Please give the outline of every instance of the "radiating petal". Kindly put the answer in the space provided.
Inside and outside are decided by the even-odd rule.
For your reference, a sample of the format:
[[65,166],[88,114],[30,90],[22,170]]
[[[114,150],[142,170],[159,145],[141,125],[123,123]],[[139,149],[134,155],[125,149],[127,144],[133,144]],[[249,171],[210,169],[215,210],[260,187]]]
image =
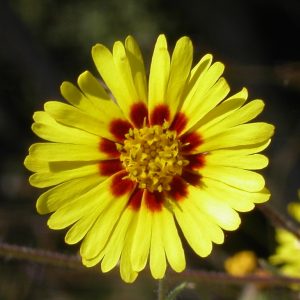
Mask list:
[[45,160],[50,162],[69,161],[89,161],[104,160],[112,158],[109,154],[101,151],[99,145],[96,144],[92,145],[79,145],[63,143],[37,143],[32,145],[29,149],[29,154],[33,159],[37,159],[41,157]]
[[161,212],[162,216],[161,215],[162,224],[161,228],[164,247],[167,259],[170,265],[174,271],[179,272],[183,271],[186,265],[184,251],[175,223],[173,215],[169,210],[163,207]]
[[140,209],[138,213],[138,218],[133,240],[132,245],[130,258],[131,260],[133,270],[138,272],[144,269],[147,262],[148,257],[150,248],[151,237],[151,233],[153,218],[153,214],[151,210],[147,207],[146,198],[144,193]]
[[36,112],[33,117],[35,121],[32,126],[32,129],[35,134],[41,138],[53,142],[65,143],[76,144],[82,144],[97,145],[99,142],[99,136],[90,133],[79,129],[63,125],[55,121],[55,119],[45,112]]
[[153,214],[152,231],[151,236],[150,257],[149,261],[151,273],[154,279],[160,279],[164,277],[166,269],[166,257],[164,249],[162,228],[163,224],[163,222],[161,212],[156,212]]
[[91,116],[72,106],[60,102],[54,101],[47,101],[44,106],[46,112],[50,115],[57,121],[63,124],[68,126],[77,128],[99,136],[107,138],[111,140],[116,140],[114,136],[110,132],[107,124],[104,124],[102,120],[99,115],[99,119]]
[[134,271],[132,265],[131,257],[132,251],[133,242],[135,234],[137,223],[137,217],[135,216],[129,227],[125,238],[123,251],[122,252],[120,262],[120,273],[121,277],[125,282],[132,283],[137,278],[138,274],[138,272]]
[[202,133],[202,137],[205,141],[194,150],[193,151],[194,153],[205,152],[218,149],[222,149],[237,146],[241,146],[261,143],[269,139],[273,135],[274,131],[274,126],[270,124],[257,122],[258,123],[252,123],[239,125],[229,129],[224,130],[220,133],[215,131],[214,135],[208,136],[205,135],[205,132]]
[[125,247],[125,237],[133,218],[136,217],[136,213],[133,210],[126,208],[122,214],[111,236],[105,249],[105,255],[103,259],[101,264],[101,268],[102,272],[107,272],[111,270],[111,269],[115,267],[119,260],[124,247]]
[[171,119],[172,120],[177,111],[178,108],[182,101],[181,97],[187,81],[189,76],[192,63],[193,55],[193,48],[191,40],[187,37],[181,37],[177,42],[174,49],[171,59],[170,70],[170,74],[166,92],[165,100],[169,107],[170,107]]
[[124,47],[121,42],[117,42],[114,47],[114,52],[113,54],[104,46],[100,44],[95,45],[92,49],[92,56],[98,71],[106,84],[116,99],[120,107],[125,115],[129,120],[129,110],[131,105],[136,102],[141,101],[138,98],[133,81],[130,67],[126,53]]
[[81,218],[88,214],[92,211],[97,210],[98,214],[102,212],[111,201],[111,193],[109,187],[112,179],[107,179],[89,190],[86,193],[79,195],[70,201],[66,203],[55,212],[50,217],[48,221],[48,226],[53,229],[61,229],[69,226],[77,221]]
[[239,156],[235,150],[217,150],[211,152],[205,156],[205,163],[211,165],[227,166],[231,167],[242,168],[252,170],[265,168],[268,164],[268,158],[261,154],[256,154]]
[[136,92],[138,96],[138,99],[142,101],[143,102],[147,102],[147,86],[146,73],[142,55],[139,47],[137,43],[133,37],[132,36],[128,36],[125,41],[125,46],[127,55],[131,68],[132,75],[136,89]]
[[205,230],[197,224],[187,208],[186,203],[182,202],[179,207],[174,207],[174,211],[176,219],[187,241],[191,247],[199,256],[204,257],[208,256],[211,252],[212,248],[212,243],[207,234]]
[[153,54],[152,59],[149,77],[148,103],[150,112],[158,105],[165,104],[166,99],[165,97],[169,78],[170,72],[170,58],[169,53],[167,47],[167,43],[166,39],[164,35],[160,35],[157,40],[155,46]]
[[235,111],[221,121],[206,129],[205,134],[208,136],[213,134],[216,132],[220,132],[227,128],[233,127],[247,122],[253,119],[259,114],[261,113],[264,107],[264,102],[261,100],[253,100],[244,106]]
[[99,173],[98,164],[90,164],[78,167],[70,167],[66,169],[65,162],[60,163],[52,162],[48,163],[50,171],[40,172],[41,173],[36,173],[30,176],[29,180],[30,184],[36,187],[41,188],[47,187],[55,185],[74,179],[79,178],[83,178],[90,175],[98,175],[100,182],[102,179]]
[[201,170],[201,176],[211,178],[222,182],[239,189],[251,192],[257,192],[263,189],[265,185],[265,182],[263,176],[255,172],[237,168],[230,167],[220,166],[205,165]]
[[205,190],[190,186],[189,191],[190,191],[189,198],[191,198],[194,204],[205,214],[213,221],[222,228],[226,230],[236,230],[240,224],[241,221],[236,211],[231,208],[228,204],[214,197],[205,191]]
[[182,132],[183,133],[187,131],[193,127],[202,118],[212,109],[217,105],[226,97],[230,90],[229,86],[224,78],[220,78],[214,85],[207,90],[202,90],[201,86],[201,93],[197,91],[200,89],[199,87],[194,96],[189,102],[185,101],[181,110],[184,114],[188,116],[187,120],[187,124],[185,128]]
[[247,99],[248,95],[248,92],[246,88],[243,88],[241,91],[233,95],[225,100],[206,114],[203,118],[196,123],[191,131],[195,129],[198,129],[204,132],[208,128],[218,123],[229,116],[243,105]]
[[83,180],[82,178],[74,179],[56,186],[53,188],[48,190],[39,196],[36,205],[37,211],[41,214],[45,214],[56,211],[64,205],[68,203],[93,188],[103,180],[97,175],[93,175],[91,176],[86,176]]

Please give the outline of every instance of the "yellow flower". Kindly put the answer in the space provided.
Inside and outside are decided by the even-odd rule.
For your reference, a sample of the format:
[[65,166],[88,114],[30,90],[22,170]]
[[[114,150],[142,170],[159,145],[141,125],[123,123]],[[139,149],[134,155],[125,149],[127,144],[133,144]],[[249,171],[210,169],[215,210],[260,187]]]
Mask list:
[[248,90],[244,89],[228,98],[229,86],[222,76],[224,65],[219,62],[212,63],[212,55],[206,54],[192,69],[193,47],[189,37],[179,39],[170,58],[165,35],[159,35],[154,49],[148,82],[140,49],[133,37],[128,36],[124,44],[118,41],[114,44],[112,54],[105,46],[98,44],[93,47],[92,56],[99,73],[110,91],[111,96],[90,72],[85,71],[78,78],[78,88],[68,81],[61,84],[61,93],[70,104],[54,101],[45,102],[44,111],[35,112],[32,129],[41,138],[51,142],[33,144],[30,148],[24,165],[35,173],[30,178],[30,183],[37,188],[53,187],[41,195],[37,201],[37,211],[42,214],[52,213],[47,224],[53,229],[69,228],[65,240],[69,245],[81,242],[80,251],[83,264],[90,267],[101,262],[101,271],[108,272],[119,263],[121,276],[125,282],[132,282],[145,267],[148,260],[153,278],[163,278],[168,262],[173,270],[180,272],[185,269],[185,255],[178,232],[178,226],[191,247],[200,257],[207,257],[211,252],[213,243],[222,244],[224,239],[223,230],[236,230],[241,222],[237,211],[243,212],[252,210],[255,203],[266,202],[270,197],[263,176],[250,170],[265,168],[269,160],[263,155],[257,154],[268,146],[274,129],[272,125],[260,122],[247,124],[262,111],[264,104],[262,100],[254,100],[245,105]]
[[257,270],[258,265],[257,262],[257,258],[254,252],[249,250],[245,250],[236,253],[232,256],[226,259],[224,263],[225,270],[230,274],[234,276],[244,276],[253,273]]
[[[289,276],[300,277],[300,241],[291,233],[283,229],[278,228],[276,231],[276,239],[279,244],[276,249],[275,254],[270,257],[270,262],[275,265],[279,265],[279,268],[282,273]],[[300,203],[296,202],[291,202],[288,206],[288,211],[291,216],[300,224]],[[300,199],[300,189],[298,193]]]

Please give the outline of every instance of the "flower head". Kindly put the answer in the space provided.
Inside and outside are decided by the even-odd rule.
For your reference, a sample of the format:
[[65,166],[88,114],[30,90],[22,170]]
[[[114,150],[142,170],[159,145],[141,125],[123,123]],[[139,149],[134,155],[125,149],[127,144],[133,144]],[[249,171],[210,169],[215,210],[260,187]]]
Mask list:
[[254,273],[257,269],[258,265],[257,260],[257,258],[254,252],[249,250],[245,250],[235,253],[234,255],[227,258],[224,263],[224,267],[227,272],[228,273],[234,276],[243,276]]
[[178,227],[194,251],[201,257],[207,257],[211,252],[213,243],[222,244],[224,239],[223,230],[236,230],[240,223],[239,212],[252,211],[254,204],[268,201],[269,195],[263,176],[250,170],[265,168],[269,161],[263,154],[256,154],[267,147],[273,132],[273,126],[262,122],[248,123],[262,111],[264,104],[262,100],[254,100],[245,105],[247,94],[246,88],[228,98],[229,87],[222,75],[225,66],[219,62],[212,63],[212,55],[206,54],[192,69],[193,48],[189,37],[179,39],[170,58],[165,36],[160,34],[155,45],[148,81],[142,56],[136,41],[130,35],[123,43],[119,41],[114,44],[112,52],[99,43],[92,48],[92,56],[98,70],[110,93],[105,90],[99,81],[87,70],[78,77],[78,87],[68,82],[61,84],[61,93],[69,104],[56,101],[45,102],[44,111],[34,113],[33,131],[40,137],[50,142],[38,143],[31,146],[25,162],[26,167],[35,173],[30,178],[30,183],[38,188],[53,187],[40,196],[37,202],[37,211],[42,214],[52,213],[48,221],[49,227],[53,229],[69,228],[65,240],[70,245],[81,241],[80,252],[83,264],[89,267],[101,263],[102,272],[108,272],[119,263],[121,276],[126,282],[132,282],[149,261],[150,269],[154,279],[163,277],[168,263],[177,272],[184,270],[186,264],[183,247],[178,232]]
[[[300,257],[299,259],[300,251],[300,242],[296,236],[289,232],[280,228],[276,228],[276,239],[278,243],[275,253],[270,258],[270,262],[275,265],[278,265],[281,272],[282,273],[289,276],[300,277]],[[291,202],[288,206],[288,211],[291,216],[300,224],[300,202]],[[300,198],[300,189],[298,193]],[[298,290],[300,285],[297,285]]]

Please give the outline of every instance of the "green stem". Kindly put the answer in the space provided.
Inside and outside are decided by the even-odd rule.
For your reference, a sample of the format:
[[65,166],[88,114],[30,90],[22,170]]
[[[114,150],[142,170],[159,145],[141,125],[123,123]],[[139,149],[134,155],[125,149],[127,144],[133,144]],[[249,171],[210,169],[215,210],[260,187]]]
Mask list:
[[12,258],[14,259],[25,260],[42,264],[47,265],[51,265],[61,267],[65,267],[75,269],[84,269],[82,265],[78,256],[65,255],[61,253],[49,251],[22,246],[13,245],[6,243],[0,242],[0,255],[9,259]]
[[158,300],[165,300],[166,291],[165,282],[165,277],[163,278],[158,280]]
[[269,219],[270,219],[274,226],[277,226],[282,228],[290,232],[291,233],[300,240],[300,231],[298,226],[293,222],[277,211],[271,206],[266,204],[262,205],[257,205],[257,208]]

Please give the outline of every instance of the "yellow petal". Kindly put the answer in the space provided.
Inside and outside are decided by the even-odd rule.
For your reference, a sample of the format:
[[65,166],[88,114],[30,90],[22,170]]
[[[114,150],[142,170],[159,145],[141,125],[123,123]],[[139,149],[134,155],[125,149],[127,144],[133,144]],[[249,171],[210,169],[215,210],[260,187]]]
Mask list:
[[227,128],[233,127],[237,125],[245,123],[251,120],[261,113],[264,107],[264,102],[261,100],[253,100],[246,105],[235,111],[226,118],[207,129],[206,128],[205,135],[207,136],[211,135],[217,132],[219,132]]
[[27,155],[24,161],[24,163],[25,167],[29,170],[33,172],[41,172],[41,173],[50,171],[50,169],[48,161],[45,161],[41,159],[37,159],[32,157],[33,156]]
[[137,224],[137,216],[135,216],[129,227],[125,238],[123,251],[122,252],[120,262],[120,273],[121,277],[124,281],[128,283],[132,283],[137,278],[138,274],[138,272],[134,271],[132,266],[131,257],[132,249],[132,245]]
[[197,89],[199,84],[203,79],[207,71],[210,67],[212,62],[212,55],[210,54],[206,54],[206,55],[202,57],[198,63],[194,66],[192,70],[184,91],[183,94],[183,99],[186,99],[186,101],[190,101],[191,97],[193,97]]
[[225,184],[219,181],[214,180],[209,178],[202,178],[203,187],[207,192],[211,194],[216,198],[225,202],[231,207],[236,210],[242,212],[251,211],[254,207],[254,203],[262,203],[266,201],[270,198],[270,194],[264,189],[256,193],[254,192],[249,192],[241,190]]
[[187,208],[185,203],[181,203],[180,207],[175,207],[174,212],[178,223],[181,228],[184,235],[187,241],[191,247],[199,256],[204,257],[208,256],[211,252],[212,248],[212,244],[206,233],[206,230],[197,224]]
[[[230,207],[229,205],[222,201],[209,194],[209,193],[202,189],[191,186],[189,187],[190,194],[189,196],[192,200],[195,205],[214,222],[222,228],[226,230],[236,230],[239,226],[241,221],[237,212]],[[221,239],[223,237],[218,237]]]
[[83,239],[91,228],[96,220],[98,216],[98,212],[99,211],[95,210],[94,211],[78,220],[68,231],[65,237],[65,242],[68,244],[73,244],[77,243]]
[[[126,56],[122,55],[122,47],[116,46],[116,49],[114,55],[104,46],[100,44],[96,44],[92,49],[92,56],[97,69],[103,79],[105,83],[108,87],[117,101],[123,112],[127,117],[129,114],[129,109],[132,103],[138,101],[137,96],[135,92],[133,92],[134,88],[131,84],[128,87],[126,84],[130,78],[130,73],[128,67],[128,62]],[[123,67],[128,69],[123,75],[121,69],[122,69],[121,65],[115,65],[120,63],[123,58],[125,61]],[[119,45],[120,43],[115,44]]]
[[80,110],[75,107],[59,102],[55,101],[49,101],[44,104],[45,111],[53,117],[57,121],[63,124],[68,126],[77,128],[102,137],[107,138],[114,141],[115,140],[114,135],[110,134],[108,126],[104,123],[100,116],[96,118]]
[[183,271],[186,265],[184,251],[182,245],[174,220],[172,213],[164,207],[163,207],[161,212],[162,216],[162,225],[161,229],[166,256],[170,265],[174,271],[179,272]]
[[[99,205],[101,208],[101,212],[97,220],[92,227],[85,237],[82,243],[80,251],[81,255],[87,259],[91,259],[97,255],[106,245],[114,228],[120,217],[128,201],[128,194],[125,195],[116,199],[115,200],[109,189],[106,193],[102,193],[101,198],[98,194],[98,206],[93,208],[99,211]],[[104,195],[107,199],[102,199]]]
[[132,36],[128,36],[125,41],[125,46],[127,54],[128,59],[131,67],[132,75],[138,96],[138,99],[144,101],[142,102],[147,102],[147,85],[146,74],[142,55],[139,47],[137,43],[133,37]]
[[156,212],[153,214],[152,231],[151,239],[150,256],[150,268],[152,276],[156,279],[160,279],[164,277],[166,269],[166,260],[164,248],[163,243],[162,230],[162,216],[160,212]]
[[149,77],[149,93],[148,98],[150,111],[157,105],[165,103],[166,99],[165,97],[170,71],[170,58],[169,53],[167,47],[167,43],[166,39],[164,35],[160,35],[157,40],[155,46],[152,58]]
[[300,222],[300,203],[294,202],[292,202],[288,204],[288,211],[291,216],[299,222]]
[[258,192],[264,188],[265,182],[263,176],[255,172],[236,168],[221,166],[217,166],[205,165],[201,170],[201,175],[212,179],[217,180],[234,187],[243,190],[251,192]]
[[62,125],[54,120],[50,115],[45,112],[36,112],[33,117],[36,122],[32,125],[33,132],[41,138],[53,142],[67,143],[76,144],[84,144],[97,145],[99,142],[99,137],[95,135],[82,130]]
[[116,67],[120,74],[123,81],[123,83],[127,90],[130,97],[131,98],[129,103],[125,103],[129,106],[133,103],[143,99],[139,99],[135,86],[132,73],[131,68],[124,45],[119,41],[118,41],[114,43],[113,50],[113,57]]
[[78,80],[78,85],[87,98],[93,103],[95,107],[100,108],[101,104],[105,105],[104,104],[108,105],[109,103],[113,103],[104,88],[98,80],[88,71],[85,71],[79,75]]
[[151,210],[147,207],[145,197],[145,192],[144,194],[141,206],[138,215],[138,219],[134,236],[132,244],[131,253],[130,260],[131,258],[132,268],[137,272],[138,272],[144,269],[146,265],[149,253],[150,247],[151,236],[151,232],[153,217]]
[[36,158],[37,160],[42,159],[46,161],[52,162],[65,161],[88,161],[105,160],[110,158],[110,155],[100,151],[98,145],[80,145],[61,143],[37,143],[32,145],[29,149],[29,154],[33,159]]
[[222,131],[221,133],[215,132],[215,135],[210,136],[206,136],[205,132],[201,133],[205,143],[202,144],[196,149],[192,152],[198,153],[201,152],[205,152],[218,149],[240,146],[262,143],[269,139],[273,135],[274,131],[274,126],[270,124],[257,122],[258,123],[252,123],[239,125],[235,127]]
[[98,117],[97,116],[97,112],[96,108],[90,100],[83,94],[81,92],[76,86],[69,82],[65,81],[61,85],[60,89],[63,96],[70,104],[87,113],[92,116]]
[[220,78],[214,85],[207,90],[202,89],[198,88],[194,95],[191,99],[191,101],[185,101],[181,110],[184,114],[188,116],[186,128],[181,132],[183,133],[191,128],[212,109],[222,101],[226,97],[230,90],[229,86],[224,78]]
[[109,178],[89,190],[85,193],[79,195],[61,207],[54,213],[50,217],[48,221],[48,226],[52,229],[61,229],[69,226],[77,221],[81,218],[87,215],[92,211],[97,210],[99,215],[107,205],[111,202],[109,186],[111,181]]
[[244,104],[247,99],[248,95],[247,89],[243,88],[241,91],[235,94],[224,101],[217,106],[215,107],[209,112],[200,120],[196,123],[193,129],[198,129],[203,132],[212,126],[219,123],[221,121],[232,114],[232,113],[238,109]]
[[125,237],[127,233],[128,227],[129,227],[133,217],[135,217],[135,212],[132,210],[127,208],[123,213],[114,230],[111,236],[105,249],[105,255],[103,259],[101,264],[101,268],[102,272],[107,272],[114,268],[118,262],[120,258],[122,251],[124,247]]
[[34,174],[30,176],[29,181],[31,185],[36,187],[41,188],[47,187],[59,184],[73,179],[85,177],[91,175],[98,174],[100,182],[104,177],[99,176],[99,168],[97,164],[87,165],[82,166],[73,168],[67,163],[68,168],[69,169],[65,170],[65,162],[62,162],[62,164],[54,162],[50,162],[48,163],[50,171],[48,173],[47,171]]
[[268,158],[261,154],[256,154],[240,156],[234,153],[237,151],[231,150],[217,150],[211,152],[205,156],[205,163],[210,165],[221,166],[226,166],[239,168],[248,169],[252,170],[265,168],[268,164]]
[[170,74],[166,92],[165,100],[169,107],[171,111],[171,118],[174,116],[181,102],[181,96],[184,89],[189,76],[192,63],[193,55],[193,48],[191,40],[187,37],[181,37],[177,42],[174,49],[171,60],[170,70]]
[[85,193],[101,182],[101,178],[97,175],[91,175],[93,176],[88,176],[84,178],[74,179],[67,182],[61,184],[53,188],[48,190],[44,193],[40,195],[37,201],[36,205],[37,211],[41,214],[46,214],[55,211],[75,198],[76,198]]
[[114,118],[118,119],[119,118],[123,119],[124,116],[121,110],[115,102],[111,100],[102,86],[98,80],[89,72],[85,70],[78,78],[78,84],[81,89],[86,96],[93,104],[96,110],[96,116],[100,117],[102,122],[108,123]]

